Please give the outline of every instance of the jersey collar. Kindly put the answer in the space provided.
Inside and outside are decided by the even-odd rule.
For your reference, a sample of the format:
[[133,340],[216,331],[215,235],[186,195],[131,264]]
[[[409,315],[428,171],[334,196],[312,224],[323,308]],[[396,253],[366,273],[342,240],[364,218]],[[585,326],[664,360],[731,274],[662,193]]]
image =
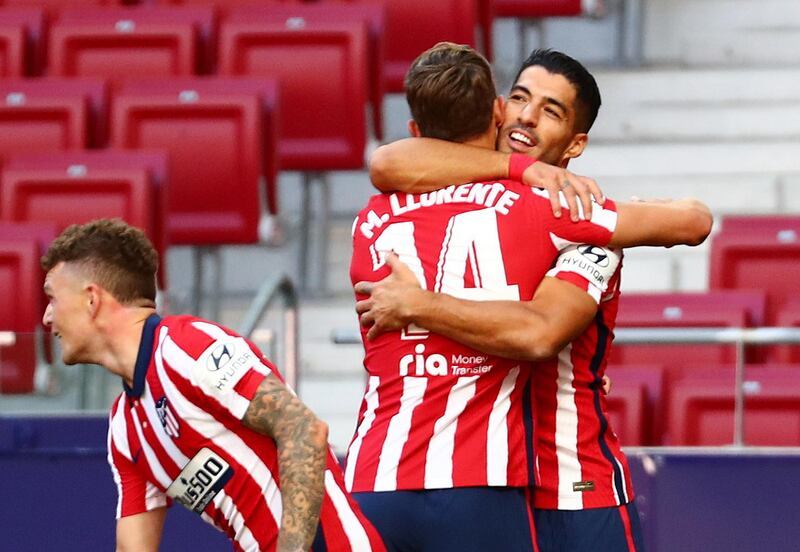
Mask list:
[[155,337],[155,331],[162,318],[156,314],[151,314],[145,321],[135,366],[132,389],[123,379],[123,388],[128,397],[133,398],[141,397],[144,390],[145,378],[152,356]]

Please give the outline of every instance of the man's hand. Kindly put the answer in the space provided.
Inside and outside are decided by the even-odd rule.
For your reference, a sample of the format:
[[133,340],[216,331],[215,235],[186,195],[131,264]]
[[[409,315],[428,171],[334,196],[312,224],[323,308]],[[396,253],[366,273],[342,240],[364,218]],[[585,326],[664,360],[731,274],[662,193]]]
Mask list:
[[[560,196],[562,192],[569,207],[571,219],[576,222],[582,218],[591,219],[592,207],[592,197],[598,204],[604,201],[602,192],[597,184],[593,179],[577,175],[563,168],[538,162],[529,166],[523,173],[523,183],[532,187],[544,188],[548,192],[554,215],[560,218],[562,209]],[[583,218],[581,215],[582,208]]]
[[411,306],[417,294],[424,293],[415,274],[393,253],[388,253],[385,261],[392,271],[386,278],[377,282],[358,282],[354,288],[357,294],[369,295],[368,298],[357,302],[356,310],[359,315],[361,325],[369,329],[367,339],[371,340],[383,333],[401,329],[410,323]]

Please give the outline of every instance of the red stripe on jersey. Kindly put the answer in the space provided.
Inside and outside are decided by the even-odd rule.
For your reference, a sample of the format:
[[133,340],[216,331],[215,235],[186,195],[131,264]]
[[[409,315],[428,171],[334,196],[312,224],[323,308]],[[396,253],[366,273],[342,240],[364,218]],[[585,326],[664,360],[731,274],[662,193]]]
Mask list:
[[627,544],[628,552],[637,552],[634,539],[632,530],[630,517],[628,512],[627,505],[622,505],[617,508],[621,517]]
[[497,397],[502,381],[495,378],[488,378],[482,377],[477,379],[475,383],[476,388],[475,395],[470,399],[465,412],[468,408],[473,414],[469,417],[461,417],[458,422],[455,439],[455,445],[453,453],[453,465],[471,465],[475,470],[474,474],[463,471],[453,471],[453,487],[467,486],[477,478],[485,479],[487,471],[487,437],[490,415],[493,409],[493,401],[482,401],[478,398],[483,396]]
[[111,459],[120,479],[118,486],[118,490],[121,494],[120,499],[120,517],[125,517],[142,513],[147,511],[146,500],[146,482],[139,478],[135,477],[136,466],[121,453],[116,447],[112,446],[110,451]]
[[[355,472],[359,475],[354,479],[351,492],[357,492],[372,491],[375,483],[382,447],[386,439],[392,414],[398,413],[403,388],[402,382],[398,377],[388,385],[383,385],[383,380],[378,389],[378,407],[375,420],[363,440],[359,455],[356,460]],[[361,411],[362,415],[359,419],[358,426],[363,422],[363,415],[366,409],[366,401],[362,401]]]
[[234,391],[246,399],[252,400],[258,388],[263,381],[265,376],[259,372],[251,370],[234,386]]
[[525,488],[526,507],[532,540],[532,546],[533,552],[540,552],[539,548],[534,515],[532,509],[533,500],[530,487]]

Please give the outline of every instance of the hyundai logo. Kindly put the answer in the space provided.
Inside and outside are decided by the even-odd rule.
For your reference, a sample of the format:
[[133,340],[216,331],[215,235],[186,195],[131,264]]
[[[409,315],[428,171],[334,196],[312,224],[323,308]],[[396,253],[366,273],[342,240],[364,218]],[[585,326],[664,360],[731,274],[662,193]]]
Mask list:
[[232,357],[232,351],[228,348],[227,344],[219,346],[212,351],[209,360],[211,362],[207,362],[207,369],[212,372],[218,370],[228,362]]
[[608,255],[603,248],[591,245],[582,245],[577,248],[579,252],[593,263],[600,267],[609,267],[609,262]]

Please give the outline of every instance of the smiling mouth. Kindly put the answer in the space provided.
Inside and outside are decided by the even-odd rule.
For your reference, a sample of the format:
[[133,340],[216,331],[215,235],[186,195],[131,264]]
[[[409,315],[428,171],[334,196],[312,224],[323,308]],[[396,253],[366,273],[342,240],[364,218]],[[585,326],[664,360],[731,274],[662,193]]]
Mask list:
[[509,134],[509,139],[513,142],[517,144],[521,145],[525,147],[533,147],[537,144],[527,135],[519,131],[511,131]]

